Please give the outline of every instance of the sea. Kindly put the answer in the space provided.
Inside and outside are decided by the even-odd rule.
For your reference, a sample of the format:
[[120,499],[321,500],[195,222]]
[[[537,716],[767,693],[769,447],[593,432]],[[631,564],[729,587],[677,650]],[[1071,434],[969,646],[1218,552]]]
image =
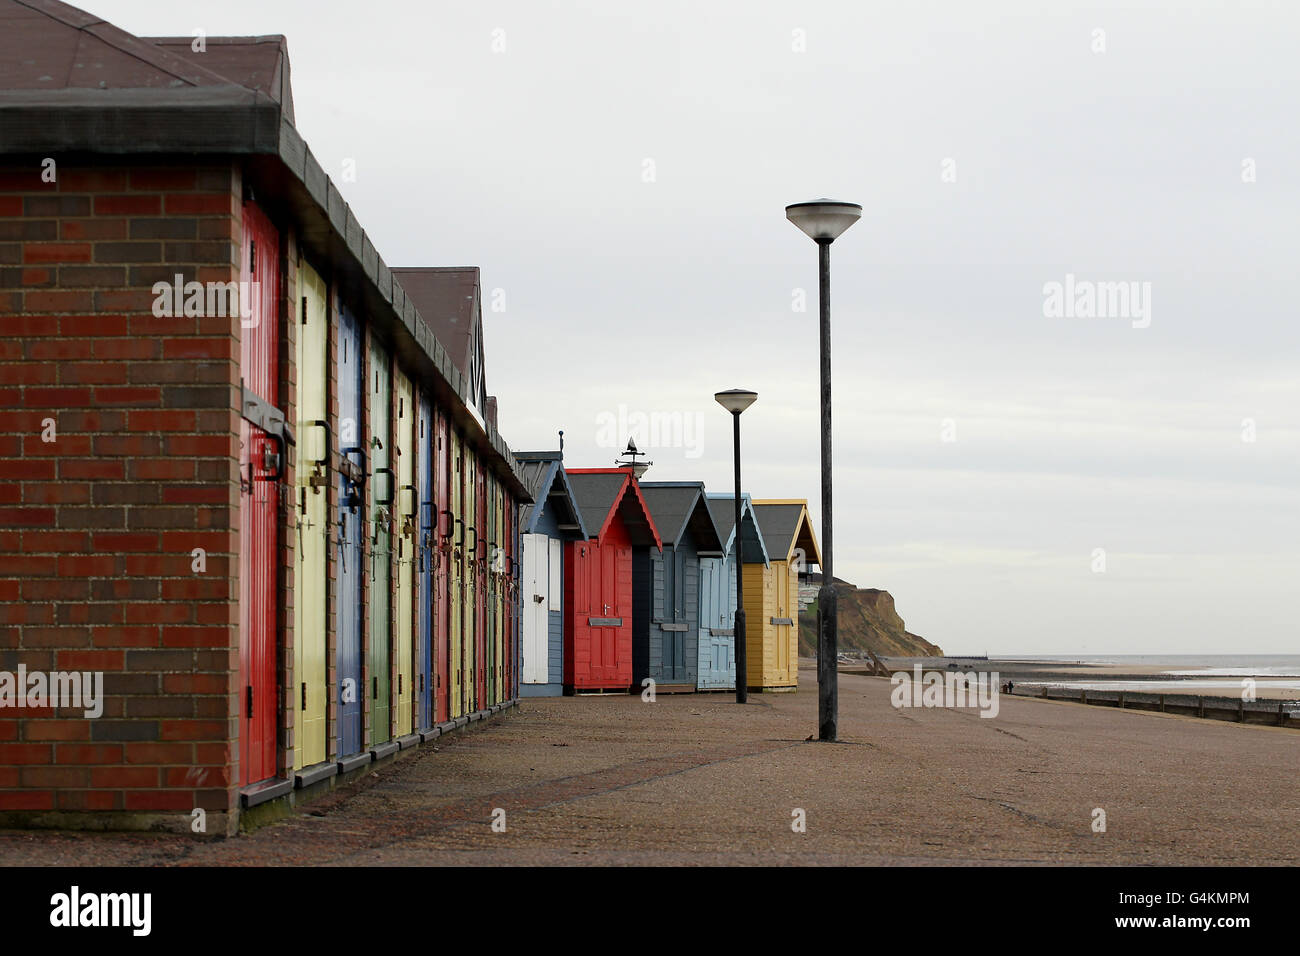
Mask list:
[[1300,654],[1220,655],[1001,655],[996,659],[1033,662],[1082,664],[1121,669],[1132,668],[1131,674],[1145,674],[1141,679],[1109,680],[1105,679],[1052,681],[1053,685],[1088,690],[1140,690],[1152,692],[1197,690],[1210,691],[1239,687],[1242,678],[1253,678],[1258,689],[1300,692]]

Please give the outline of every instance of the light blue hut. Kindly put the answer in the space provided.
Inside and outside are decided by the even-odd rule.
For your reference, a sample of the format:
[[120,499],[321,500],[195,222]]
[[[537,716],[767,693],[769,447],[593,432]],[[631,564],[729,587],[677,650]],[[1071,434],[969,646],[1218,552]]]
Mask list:
[[647,678],[653,680],[660,692],[695,692],[698,680],[700,625],[700,561],[721,558],[721,540],[705,498],[703,483],[684,481],[641,482],[639,488],[661,537],[662,549],[638,548],[633,551],[634,612],[633,617],[633,687],[641,687]]
[[588,535],[564,468],[561,451],[515,453],[522,476],[534,503],[521,506],[519,524],[521,543],[521,571],[519,594],[522,631],[521,652],[522,660],[519,689],[520,697],[561,696],[563,692],[563,605],[564,600],[563,543],[567,541],[586,540]]
[[[737,545],[733,495],[722,493],[707,493],[705,499],[722,543],[722,557],[700,557],[700,595],[697,687],[701,690],[735,689],[734,625],[737,602],[735,568]],[[742,494],[740,552],[744,563],[771,566],[764,541],[755,517],[750,495]]]

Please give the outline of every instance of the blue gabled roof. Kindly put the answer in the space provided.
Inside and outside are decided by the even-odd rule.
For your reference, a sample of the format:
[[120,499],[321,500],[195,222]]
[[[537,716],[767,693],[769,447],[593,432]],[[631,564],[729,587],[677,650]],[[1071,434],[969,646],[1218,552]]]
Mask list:
[[704,496],[704,484],[698,481],[663,481],[647,482],[641,481],[640,488],[665,544],[678,544],[689,528],[692,532],[699,551],[718,551],[722,549],[721,533]]
[[[745,552],[741,558],[747,563],[757,563],[760,559],[765,566],[770,566],[770,560],[764,539],[753,508],[751,497],[748,493],[742,493],[741,520],[746,529],[752,529],[752,534],[746,534],[742,542]],[[725,493],[706,493],[706,500],[720,536],[724,541],[724,554],[731,552],[736,536],[734,509],[734,495]]]
[[523,479],[533,498],[533,503],[522,505],[520,512],[520,533],[534,533],[548,499],[558,485],[578,526],[577,535],[584,539],[589,537],[581,512],[563,464],[561,452],[521,452],[515,454]]

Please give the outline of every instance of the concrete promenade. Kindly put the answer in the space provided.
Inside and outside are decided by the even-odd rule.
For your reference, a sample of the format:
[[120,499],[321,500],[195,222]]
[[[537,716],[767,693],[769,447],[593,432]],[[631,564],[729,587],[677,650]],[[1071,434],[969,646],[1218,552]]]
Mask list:
[[[842,742],[828,746],[805,740],[816,728],[815,674],[804,669],[798,694],[754,695],[743,709],[728,695],[661,696],[652,705],[633,695],[524,701],[508,715],[379,769],[357,787],[335,793],[281,822],[227,841],[171,836],[0,831],[0,864],[276,865],[601,864],[1124,864],[1295,865],[1300,862],[1300,735],[1291,730],[1003,696],[997,717],[985,720],[974,710],[894,709],[885,679],[844,674],[840,690]],[[1106,811],[1106,833],[1093,832],[1094,809]],[[797,809],[806,817],[806,833],[791,831]],[[504,810],[505,832],[493,832],[496,809]]]

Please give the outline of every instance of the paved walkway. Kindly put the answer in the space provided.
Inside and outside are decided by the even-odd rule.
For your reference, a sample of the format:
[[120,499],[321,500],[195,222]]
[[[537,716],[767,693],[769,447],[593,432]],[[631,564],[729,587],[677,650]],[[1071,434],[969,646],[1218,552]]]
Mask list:
[[[1289,864],[1300,863],[1300,735],[1294,731],[1004,697],[998,717],[983,720],[976,711],[893,709],[885,679],[841,676],[841,743],[825,745],[805,740],[816,728],[815,673],[804,670],[798,694],[754,695],[743,709],[728,695],[661,696],[651,705],[632,695],[523,701],[519,710],[371,774],[364,782],[296,812],[290,819],[234,839],[217,841],[177,836],[0,832],[0,864],[66,864],[298,865],[843,863]],[[1106,812],[1106,833],[1092,832],[1095,807]],[[490,822],[497,807],[505,812],[505,832],[494,832]],[[805,834],[791,829],[796,809],[807,817]]]

